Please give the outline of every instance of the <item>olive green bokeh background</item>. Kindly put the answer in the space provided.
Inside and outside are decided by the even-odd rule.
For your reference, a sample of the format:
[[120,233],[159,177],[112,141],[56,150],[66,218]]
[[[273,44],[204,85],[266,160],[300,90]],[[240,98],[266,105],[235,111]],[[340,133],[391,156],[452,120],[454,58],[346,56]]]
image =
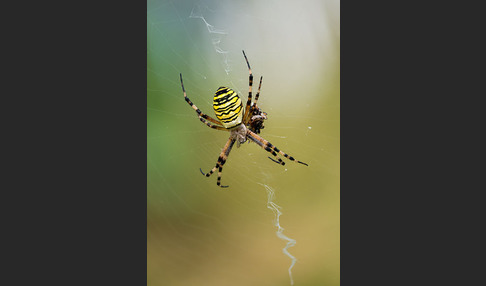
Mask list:
[[[281,207],[280,225],[285,229],[283,233],[298,243],[288,251],[298,260],[292,270],[295,285],[340,285],[340,279],[340,74],[340,60],[339,1],[148,1],[147,20],[147,100],[147,163],[147,229],[148,285],[290,285],[288,270],[291,260],[281,252],[286,243],[277,237],[273,211],[267,208],[267,195],[263,183],[275,190],[275,203]],[[283,167],[268,159],[268,153],[252,143],[233,149],[223,170],[222,183],[231,187],[223,189],[216,186],[216,174],[208,178],[201,175],[199,168],[207,173],[214,165],[230,133],[210,129],[199,121],[194,111],[184,100],[179,80],[179,73],[183,74],[188,97],[204,112],[213,117],[212,98],[218,86],[227,86],[238,92],[246,103],[248,88],[248,70],[242,54],[243,48],[248,56],[256,82],[263,76],[263,82],[259,105],[269,115],[261,135],[283,151],[307,163],[308,167],[288,161]]]

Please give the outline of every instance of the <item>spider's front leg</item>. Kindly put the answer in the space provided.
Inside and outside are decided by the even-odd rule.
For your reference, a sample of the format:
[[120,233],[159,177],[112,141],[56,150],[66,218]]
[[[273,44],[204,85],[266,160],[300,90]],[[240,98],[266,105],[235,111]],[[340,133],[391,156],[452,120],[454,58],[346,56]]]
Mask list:
[[[249,90],[247,102],[246,107],[244,112],[243,121],[243,122],[246,126],[251,117],[252,101],[252,95],[253,77],[250,65],[246,56],[245,52],[243,50],[243,54],[248,67],[249,73]],[[262,78],[264,77],[260,77],[260,80],[258,90],[253,105],[255,105],[258,100],[262,83]]]
[[221,181],[222,167],[225,163],[230,152],[236,140],[237,139],[231,138],[227,141],[227,142],[221,153],[219,157],[215,167],[208,173],[204,173],[200,168],[201,173],[207,177],[208,177],[217,170],[218,170],[218,174],[217,185],[224,188],[228,187],[227,185],[225,186],[221,185]]
[[300,161],[287,154],[280,150],[275,146],[273,145],[268,141],[264,139],[250,130],[248,130],[248,137],[253,141],[259,145],[265,150],[273,155],[278,159],[276,160],[275,160],[270,157],[269,158],[273,161],[282,165],[285,165],[285,161],[284,163],[277,155],[277,153],[292,161],[308,166],[308,164]]

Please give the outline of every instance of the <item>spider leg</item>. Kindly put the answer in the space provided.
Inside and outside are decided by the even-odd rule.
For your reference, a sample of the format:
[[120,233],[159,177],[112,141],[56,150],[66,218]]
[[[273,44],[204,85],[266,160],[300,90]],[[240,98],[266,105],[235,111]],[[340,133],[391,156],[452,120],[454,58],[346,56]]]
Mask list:
[[275,151],[268,147],[269,142],[265,143],[262,141],[266,141],[266,140],[260,137],[261,140],[258,139],[251,136],[249,136],[250,140],[251,140],[273,155],[277,160],[274,159],[270,157],[267,157],[274,162],[283,166],[285,163],[277,154]]
[[256,96],[255,94],[255,99],[253,103],[255,106],[259,98],[260,92],[262,81],[263,76],[261,76],[260,79],[259,86],[257,92]]
[[284,163],[278,156],[276,156],[276,154],[274,155],[280,160],[280,162],[270,157],[268,157],[269,159],[278,164],[285,165],[285,161]]
[[229,130],[221,126],[209,123],[207,120],[205,120],[204,116],[199,115],[201,116],[199,116],[200,121],[207,125],[208,127],[219,130],[227,131]]
[[[292,161],[308,166],[306,163],[299,161],[280,150],[269,142],[253,132],[249,130],[248,131],[248,137],[253,141],[259,145],[268,152],[275,156],[280,164],[282,165],[286,164],[277,156],[277,153]],[[275,161],[271,157],[272,161]]]
[[254,110],[258,110],[257,103],[257,102],[259,98],[262,81],[262,77],[263,78],[261,75],[260,80],[258,90],[255,96],[255,99],[251,105],[249,112],[245,113],[244,124],[248,124],[252,116]]
[[205,173],[200,169],[201,173],[207,177],[208,177],[217,170],[218,170],[218,174],[217,185],[224,188],[229,186],[225,186],[221,185],[221,179],[222,167],[225,163],[230,152],[236,140],[237,139],[234,139],[230,138],[227,142],[219,156],[215,167],[211,169],[209,173]]
[[[213,118],[201,112],[201,111],[197,106],[193,104],[191,100],[187,97],[182,78],[182,74],[180,74],[180,76],[181,84],[184,95],[186,101],[196,112],[201,122],[214,129],[227,131],[227,129],[222,126],[220,122]],[[212,124],[207,121],[209,121],[215,124]]]
[[249,118],[249,113],[251,105],[252,97],[252,93],[253,77],[250,65],[247,59],[246,55],[244,51],[242,51],[246,61],[249,71],[249,92],[246,107],[244,113],[243,119],[243,123],[246,124],[247,122],[247,118]]

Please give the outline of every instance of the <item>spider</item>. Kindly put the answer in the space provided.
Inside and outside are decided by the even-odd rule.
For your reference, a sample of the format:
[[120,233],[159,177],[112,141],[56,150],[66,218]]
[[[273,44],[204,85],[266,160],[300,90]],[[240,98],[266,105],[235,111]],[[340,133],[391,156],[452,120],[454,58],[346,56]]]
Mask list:
[[245,109],[243,110],[242,101],[236,92],[227,87],[219,87],[217,90],[213,99],[213,106],[215,114],[219,121],[203,113],[191,101],[186,94],[181,73],[180,78],[182,88],[186,102],[195,110],[201,122],[214,129],[231,132],[229,138],[220,154],[215,167],[211,169],[209,173],[205,173],[200,169],[201,173],[208,177],[218,169],[217,185],[224,188],[229,186],[221,186],[221,180],[222,168],[235,142],[236,142],[238,147],[249,139],[254,142],[273,155],[275,159],[268,157],[271,160],[281,165],[285,165],[285,163],[277,154],[277,153],[292,161],[308,166],[308,164],[297,160],[277,148],[268,141],[258,135],[264,127],[263,121],[267,119],[267,113],[262,111],[257,105],[259,97],[263,77],[260,77],[259,87],[252,104],[252,93],[253,77],[249,62],[244,51],[243,54],[249,70],[249,94]]

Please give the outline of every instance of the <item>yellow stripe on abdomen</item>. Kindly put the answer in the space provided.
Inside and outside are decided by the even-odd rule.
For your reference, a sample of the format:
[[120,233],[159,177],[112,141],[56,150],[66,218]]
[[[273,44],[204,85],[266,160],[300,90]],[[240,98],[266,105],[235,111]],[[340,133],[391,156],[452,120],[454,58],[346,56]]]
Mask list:
[[213,101],[213,106],[215,113],[216,117],[218,118],[225,128],[231,128],[241,124],[242,120],[242,102],[238,94],[229,88],[225,87],[220,87],[215,94]]

